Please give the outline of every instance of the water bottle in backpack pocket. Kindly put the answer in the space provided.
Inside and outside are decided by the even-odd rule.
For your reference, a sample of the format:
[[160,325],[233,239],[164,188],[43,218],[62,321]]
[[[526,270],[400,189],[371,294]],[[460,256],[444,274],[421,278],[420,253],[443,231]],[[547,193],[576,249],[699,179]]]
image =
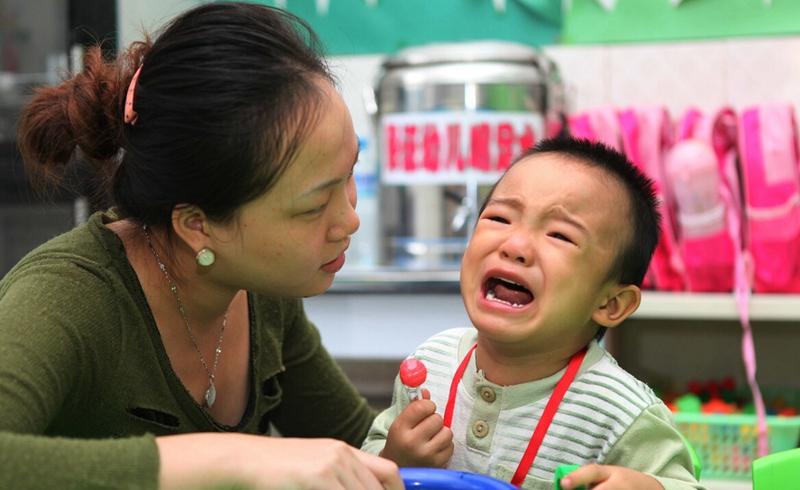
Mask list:
[[696,292],[728,292],[733,290],[736,257],[741,248],[740,229],[741,218],[738,180],[736,166],[736,117],[732,110],[726,108],[711,116],[706,115],[695,109],[689,109],[679,121],[676,142],[665,159],[665,179],[676,220],[676,233],[678,244],[685,270],[688,290]]

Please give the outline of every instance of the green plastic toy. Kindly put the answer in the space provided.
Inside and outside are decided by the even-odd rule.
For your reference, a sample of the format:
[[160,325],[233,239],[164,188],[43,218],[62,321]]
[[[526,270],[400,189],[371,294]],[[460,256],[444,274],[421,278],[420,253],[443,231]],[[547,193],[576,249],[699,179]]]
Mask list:
[[795,488],[800,480],[800,448],[778,452],[753,460],[752,469],[753,490],[786,490],[791,488]]
[[675,401],[675,405],[679,412],[686,413],[700,413],[702,408],[702,403],[699,397],[693,394],[687,394],[680,397]]
[[[568,474],[574,471],[580,467],[579,465],[559,465],[556,469],[554,477],[554,490],[563,490],[560,483],[562,478]],[[574,490],[586,490],[587,487],[581,486]]]

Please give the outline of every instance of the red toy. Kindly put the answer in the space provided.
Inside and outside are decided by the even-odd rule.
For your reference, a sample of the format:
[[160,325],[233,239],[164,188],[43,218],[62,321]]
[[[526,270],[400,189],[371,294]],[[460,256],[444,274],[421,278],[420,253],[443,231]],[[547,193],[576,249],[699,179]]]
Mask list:
[[402,383],[407,389],[410,400],[421,398],[421,392],[419,387],[423,384],[426,379],[427,374],[427,370],[424,364],[420,360],[413,358],[408,358],[401,362],[399,375]]

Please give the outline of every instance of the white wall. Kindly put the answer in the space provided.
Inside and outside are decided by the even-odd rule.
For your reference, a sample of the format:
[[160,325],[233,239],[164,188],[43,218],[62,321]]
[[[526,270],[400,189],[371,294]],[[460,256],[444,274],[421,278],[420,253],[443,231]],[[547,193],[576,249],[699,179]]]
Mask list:
[[119,47],[126,47],[133,41],[141,40],[143,32],[152,34],[173,17],[182,11],[205,2],[201,0],[117,0],[118,30]]
[[[604,106],[624,107],[631,105],[664,105],[675,117],[692,105],[705,110],[713,110],[728,104],[738,109],[754,104],[769,102],[790,102],[800,111],[800,39],[796,37],[755,38],[669,43],[574,46],[548,46],[543,49],[558,64],[567,88],[569,108],[572,112]],[[357,127],[367,123],[359,95],[363,86],[374,82],[382,56],[333,57],[332,62],[341,76],[345,90],[345,97],[353,112]],[[351,87],[348,83],[359,83],[362,87]]]
[[576,111],[606,105],[615,106],[664,104],[674,116],[693,105],[710,111],[727,104],[739,109],[748,105],[769,102],[792,102],[796,109],[800,106],[800,57],[796,56],[800,48],[800,37],[774,37],[770,38],[749,38],[709,41],[597,46],[555,46],[545,49],[557,62],[567,83],[572,100],[572,109]]

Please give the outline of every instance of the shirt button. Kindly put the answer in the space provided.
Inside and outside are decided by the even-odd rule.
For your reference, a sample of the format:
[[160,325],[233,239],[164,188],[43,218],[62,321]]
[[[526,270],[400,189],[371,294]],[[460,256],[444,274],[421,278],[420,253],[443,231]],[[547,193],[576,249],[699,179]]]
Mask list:
[[472,427],[472,431],[475,437],[479,438],[483,438],[487,436],[489,431],[489,425],[484,421],[480,420],[475,422]]
[[484,386],[480,388],[480,395],[483,400],[488,403],[491,403],[495,401],[496,397],[495,391],[490,387]]

